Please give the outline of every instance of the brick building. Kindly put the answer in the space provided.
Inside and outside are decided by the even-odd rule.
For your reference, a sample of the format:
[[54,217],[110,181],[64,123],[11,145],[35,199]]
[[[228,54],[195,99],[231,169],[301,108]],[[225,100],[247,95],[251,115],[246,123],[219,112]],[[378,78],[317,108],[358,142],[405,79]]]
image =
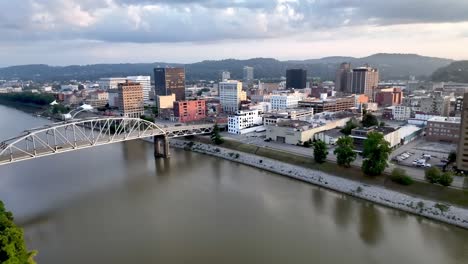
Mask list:
[[206,118],[206,104],[205,100],[192,100],[188,101],[178,101],[174,102],[174,117],[180,122],[191,122],[201,120]]
[[380,106],[385,107],[398,105],[402,104],[403,97],[403,93],[401,89],[402,88],[386,88],[376,91],[375,100],[375,102]]
[[351,108],[355,107],[355,96],[349,96],[347,97],[330,98],[324,99],[306,99],[301,101],[300,100],[298,104],[300,108],[313,108],[314,113],[331,112],[337,112],[347,110]]

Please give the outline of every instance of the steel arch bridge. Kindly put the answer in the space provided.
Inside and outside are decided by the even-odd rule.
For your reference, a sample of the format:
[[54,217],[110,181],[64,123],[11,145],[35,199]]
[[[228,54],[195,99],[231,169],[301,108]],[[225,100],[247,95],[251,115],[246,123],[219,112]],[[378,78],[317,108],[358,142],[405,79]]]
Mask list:
[[0,165],[3,165],[26,160],[82,149],[120,142],[151,137],[154,137],[155,149],[155,156],[160,150],[159,143],[161,141],[165,142],[164,156],[168,156],[168,144],[167,139],[172,138],[181,137],[211,133],[213,129],[213,124],[165,127],[139,118],[117,118],[96,118],[66,121],[24,131],[21,135],[4,141],[0,143]]

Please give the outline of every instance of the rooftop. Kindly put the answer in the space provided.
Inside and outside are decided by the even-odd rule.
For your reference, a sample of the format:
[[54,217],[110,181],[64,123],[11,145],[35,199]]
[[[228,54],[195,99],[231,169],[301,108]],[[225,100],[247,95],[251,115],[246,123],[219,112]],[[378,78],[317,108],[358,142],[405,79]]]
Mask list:
[[461,118],[459,117],[449,117],[439,116],[435,116],[429,119],[428,118],[428,122],[436,122],[453,123],[461,123]]

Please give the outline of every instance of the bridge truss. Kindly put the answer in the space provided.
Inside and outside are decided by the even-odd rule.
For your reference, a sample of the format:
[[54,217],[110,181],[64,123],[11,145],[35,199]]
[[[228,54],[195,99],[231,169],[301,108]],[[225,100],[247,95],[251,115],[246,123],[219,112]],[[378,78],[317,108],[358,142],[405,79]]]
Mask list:
[[91,119],[75,120],[47,125],[43,127],[24,131],[20,136],[6,140],[0,143],[0,165],[56,154],[114,143],[151,137],[159,137],[170,138],[204,134],[210,133],[214,126],[210,124],[204,125],[169,127],[162,127],[154,123],[138,118],[95,118]]

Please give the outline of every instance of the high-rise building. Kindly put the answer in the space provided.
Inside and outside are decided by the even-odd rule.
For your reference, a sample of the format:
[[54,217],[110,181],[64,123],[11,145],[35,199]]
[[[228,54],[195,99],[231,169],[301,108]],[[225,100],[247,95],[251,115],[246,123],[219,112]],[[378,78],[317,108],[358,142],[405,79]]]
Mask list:
[[219,82],[219,89],[220,103],[222,107],[224,112],[229,113],[236,113],[239,109],[240,103],[246,93],[242,91],[242,82],[236,81],[228,81],[224,82]]
[[288,69],[286,72],[286,88],[289,89],[302,89],[306,88],[307,78],[307,71],[303,69]]
[[229,71],[223,71],[221,74],[221,80],[224,81],[230,80],[231,76]]
[[185,68],[154,68],[155,91],[155,95],[161,95],[165,96],[174,93],[176,96],[176,100],[181,101],[185,100]]
[[367,95],[372,102],[374,101],[374,91],[377,87],[379,82],[379,74],[377,69],[368,66],[364,66],[366,67],[361,67],[353,69],[352,73],[351,90],[350,92],[354,94],[363,94]]
[[254,69],[253,67],[245,66],[243,69],[243,80],[246,82],[250,82],[254,80]]
[[352,76],[351,71],[351,64],[345,62],[341,64],[336,73],[335,84],[335,89],[336,91],[345,93],[350,92],[351,88],[350,89],[351,84],[351,80]]
[[144,103],[142,86],[138,83],[127,81],[124,83],[120,83],[118,86],[118,91],[119,95],[118,98],[119,102],[118,106],[122,116],[127,117],[134,118],[138,118],[142,115],[144,115]]
[[457,169],[461,170],[468,171],[468,93],[464,94],[462,109],[461,110],[461,121],[459,139],[458,144],[457,159],[456,166],[457,164]]
[[147,101],[150,99],[151,85],[151,77],[149,76],[128,76],[126,79],[132,82],[140,83],[140,84],[142,87],[144,100]]

